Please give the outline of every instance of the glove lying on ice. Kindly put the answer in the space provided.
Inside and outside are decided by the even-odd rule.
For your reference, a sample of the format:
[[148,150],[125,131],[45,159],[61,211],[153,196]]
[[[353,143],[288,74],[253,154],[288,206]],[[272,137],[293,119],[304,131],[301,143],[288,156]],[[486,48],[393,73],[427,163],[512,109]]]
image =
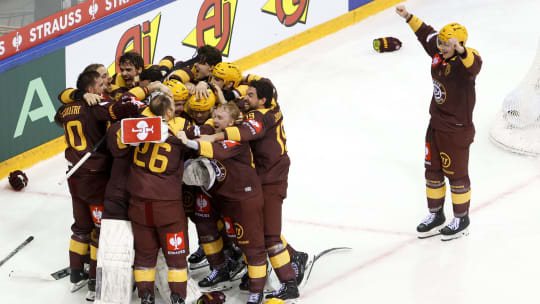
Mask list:
[[213,291],[213,292],[206,293],[201,296],[197,301],[197,304],[221,304],[225,302],[225,300],[226,296],[222,293],[224,292],[217,291]]
[[14,190],[19,191],[26,187],[28,183],[28,179],[25,173],[19,170],[18,170],[11,172],[9,176],[9,182],[11,186],[12,186]]
[[392,52],[400,49],[402,45],[401,41],[399,39],[392,37],[387,37],[383,38],[373,39],[373,46],[376,51],[380,53],[387,52]]

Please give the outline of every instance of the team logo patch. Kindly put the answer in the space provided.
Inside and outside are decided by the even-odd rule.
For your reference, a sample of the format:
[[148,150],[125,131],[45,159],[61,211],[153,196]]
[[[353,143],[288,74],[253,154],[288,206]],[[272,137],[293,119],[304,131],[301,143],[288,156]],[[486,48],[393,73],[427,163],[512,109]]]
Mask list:
[[175,251],[184,250],[185,246],[184,238],[184,234],[183,232],[180,232],[176,233],[168,233],[166,234],[167,242],[167,247],[169,251]]
[[183,198],[183,204],[185,208],[189,209],[193,207],[194,202],[194,198],[193,194],[189,191],[183,191],[183,195],[182,200]]
[[242,239],[242,238],[244,235],[244,230],[243,226],[236,222],[234,224],[234,228],[236,235],[237,239]]
[[210,206],[209,197],[204,194],[196,194],[196,210],[197,212],[206,214],[210,213]]
[[427,161],[431,161],[431,154],[430,143],[426,143],[425,148],[425,160]]
[[447,93],[445,88],[444,85],[437,81],[438,80],[433,79],[433,87],[434,85],[433,95],[436,103],[439,104],[443,104],[446,100]]
[[102,206],[91,206],[91,211],[93,222],[96,224],[100,224],[101,222],[104,207]]
[[237,235],[236,234],[232,221],[230,217],[223,217],[224,224],[225,226],[225,230],[228,235],[233,237]]
[[216,179],[218,182],[222,182],[226,177],[226,169],[218,160],[212,159],[210,160],[212,164],[216,175]]
[[451,159],[449,155],[443,152],[440,152],[441,162],[443,168],[447,168],[450,167],[451,163]]

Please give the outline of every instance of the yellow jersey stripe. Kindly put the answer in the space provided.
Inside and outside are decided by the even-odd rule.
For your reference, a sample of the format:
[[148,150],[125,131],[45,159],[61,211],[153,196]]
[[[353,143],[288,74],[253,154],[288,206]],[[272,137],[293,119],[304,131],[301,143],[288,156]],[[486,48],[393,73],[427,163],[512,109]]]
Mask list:
[[209,158],[213,158],[213,150],[212,143],[208,142],[199,142],[200,148],[200,155]]
[[422,20],[415,16],[412,16],[411,20],[408,21],[408,23],[412,30],[415,32],[419,29],[423,22]]
[[155,281],[155,269],[145,269],[143,270],[139,269],[135,269],[134,272],[135,281],[138,282],[151,282]]
[[445,185],[439,188],[431,188],[427,186],[426,187],[426,192],[427,198],[434,199],[441,199],[445,197],[446,191],[446,183]]
[[290,256],[288,252],[289,251],[285,249],[280,253],[272,257],[270,257],[270,261],[274,269],[277,269],[289,263],[290,263]]
[[255,279],[259,278],[263,278],[266,277],[266,264],[264,265],[258,266],[248,265],[248,272],[249,278]]
[[223,249],[223,241],[221,237],[217,240],[209,243],[203,243],[201,244],[203,248],[204,252],[207,256],[215,254],[219,252]]
[[79,242],[75,240],[71,239],[70,244],[69,251],[73,252],[80,255],[86,255],[88,252],[89,245],[86,243]]
[[176,283],[186,282],[188,278],[187,269],[183,268],[185,269],[169,269],[168,274],[168,282],[178,282]]
[[225,127],[226,139],[240,142],[241,141],[241,137],[239,129],[236,127],[227,127],[226,129]]

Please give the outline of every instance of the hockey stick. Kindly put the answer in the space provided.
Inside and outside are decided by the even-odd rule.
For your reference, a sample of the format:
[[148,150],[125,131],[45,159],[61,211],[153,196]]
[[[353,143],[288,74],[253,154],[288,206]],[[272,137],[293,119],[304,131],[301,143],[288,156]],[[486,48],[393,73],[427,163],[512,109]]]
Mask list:
[[314,257],[309,266],[309,271],[308,269],[307,274],[303,280],[302,284],[300,284],[299,288],[303,288],[307,283],[309,279],[315,263],[318,260],[323,256],[336,251],[347,250],[352,250],[352,248],[348,247],[333,247],[335,248],[331,248],[324,250],[318,254],[314,256]]
[[9,277],[13,278],[32,279],[42,280],[49,281],[53,281],[58,280],[70,275],[70,270],[69,266],[64,268],[50,274],[40,273],[29,272],[17,271],[12,270],[9,274]]
[[78,170],[78,168],[82,166],[91,155],[92,153],[96,151],[101,144],[105,139],[107,135],[105,135],[97,142],[95,146],[80,159],[67,173],[58,183],[58,185],[61,185]]
[[30,236],[24,241],[16,248],[11,252],[9,253],[7,257],[0,261],[0,266],[1,266],[8,260],[13,256],[20,250],[33,240],[35,238],[32,236]]

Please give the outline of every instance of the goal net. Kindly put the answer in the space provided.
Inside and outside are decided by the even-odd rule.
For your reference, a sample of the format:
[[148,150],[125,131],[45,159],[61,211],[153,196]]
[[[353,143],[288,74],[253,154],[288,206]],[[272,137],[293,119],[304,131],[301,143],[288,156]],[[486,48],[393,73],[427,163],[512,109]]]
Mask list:
[[489,136],[492,141],[499,146],[507,150],[518,153],[527,155],[536,156],[540,155],[540,40],[537,54],[531,67],[525,77],[516,88],[505,97],[502,108],[497,114],[496,118],[491,127]]

